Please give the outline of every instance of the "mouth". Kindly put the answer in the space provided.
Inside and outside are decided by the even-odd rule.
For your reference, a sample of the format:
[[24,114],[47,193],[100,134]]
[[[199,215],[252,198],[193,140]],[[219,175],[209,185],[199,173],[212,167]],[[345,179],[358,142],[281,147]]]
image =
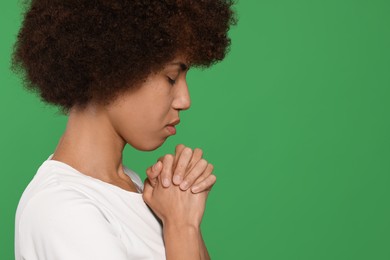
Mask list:
[[176,130],[175,125],[178,125],[180,123],[180,119],[177,119],[168,124],[166,128],[167,128],[167,129],[171,135],[175,135],[176,134]]
[[175,126],[171,125],[169,125],[166,127],[168,131],[171,135],[175,135],[176,134],[176,130]]
[[172,122],[167,125],[169,126],[174,126],[180,123],[180,119],[177,119]]

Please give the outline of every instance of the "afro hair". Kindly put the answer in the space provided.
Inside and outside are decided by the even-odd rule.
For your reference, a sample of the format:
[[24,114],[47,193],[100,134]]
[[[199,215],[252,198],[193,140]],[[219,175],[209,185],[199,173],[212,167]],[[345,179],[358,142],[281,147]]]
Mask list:
[[158,71],[178,54],[184,55],[192,67],[208,67],[224,58],[230,46],[229,28],[236,23],[235,13],[232,9],[233,1],[225,0],[68,0],[32,0],[27,5],[23,21],[14,48],[12,67],[17,72],[22,73],[26,88],[39,94],[42,101],[60,107],[62,113],[67,114],[74,105],[84,107],[91,101],[108,104],[124,91],[137,86],[153,71]]

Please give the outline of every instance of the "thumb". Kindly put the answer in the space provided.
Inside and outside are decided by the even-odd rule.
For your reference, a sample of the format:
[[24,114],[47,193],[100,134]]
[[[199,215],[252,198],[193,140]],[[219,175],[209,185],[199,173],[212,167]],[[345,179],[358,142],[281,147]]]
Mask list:
[[148,178],[146,178],[144,182],[144,187],[142,197],[147,205],[150,200],[152,196],[153,190],[153,188]]
[[146,173],[147,176],[150,182],[150,185],[154,188],[157,182],[157,178],[161,173],[162,168],[162,164],[159,160],[157,163],[152,166],[147,168]]

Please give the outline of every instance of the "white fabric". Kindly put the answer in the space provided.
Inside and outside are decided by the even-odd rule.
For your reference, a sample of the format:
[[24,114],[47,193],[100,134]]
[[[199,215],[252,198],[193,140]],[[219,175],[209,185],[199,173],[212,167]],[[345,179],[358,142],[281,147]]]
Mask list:
[[[35,176],[25,190],[19,202],[16,215],[15,236],[15,248],[16,260],[104,260],[153,259],[165,259],[165,252],[162,233],[162,226],[142,199],[142,193],[129,192],[118,187],[83,174],[72,167],[60,161],[50,160],[53,155],[50,155],[48,159],[42,163]],[[138,175],[124,166],[124,170],[137,186],[138,190],[142,192],[143,186],[142,182]]]

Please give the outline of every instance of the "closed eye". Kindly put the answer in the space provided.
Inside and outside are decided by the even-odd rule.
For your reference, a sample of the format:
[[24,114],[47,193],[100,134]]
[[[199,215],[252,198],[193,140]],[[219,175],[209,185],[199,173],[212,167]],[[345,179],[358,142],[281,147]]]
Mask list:
[[167,77],[168,81],[171,85],[174,85],[176,82],[177,81],[169,77]]

